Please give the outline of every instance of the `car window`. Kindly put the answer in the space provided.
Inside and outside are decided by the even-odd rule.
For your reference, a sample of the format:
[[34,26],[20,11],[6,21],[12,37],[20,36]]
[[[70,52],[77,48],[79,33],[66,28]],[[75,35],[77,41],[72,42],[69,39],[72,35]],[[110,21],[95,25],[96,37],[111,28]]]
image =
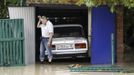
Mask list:
[[82,37],[83,36],[83,32],[82,27],[70,26],[72,27],[54,27],[54,36],[55,38],[62,37]]

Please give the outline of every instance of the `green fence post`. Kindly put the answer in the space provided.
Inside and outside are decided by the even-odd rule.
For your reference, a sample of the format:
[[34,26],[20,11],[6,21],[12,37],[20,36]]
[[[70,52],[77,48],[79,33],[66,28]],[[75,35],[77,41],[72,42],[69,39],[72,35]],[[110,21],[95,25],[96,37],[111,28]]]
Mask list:
[[[24,56],[25,56],[25,45],[24,44],[26,43],[24,41],[21,41],[21,46],[23,46],[21,47],[22,48],[22,51],[21,52],[22,52],[22,61],[24,66],[25,65],[25,57]],[[22,34],[22,32],[24,32],[24,20],[22,19],[21,23],[22,25],[21,25],[22,32],[21,32],[22,35],[21,35],[23,37],[23,40],[24,40],[25,38],[24,38],[24,33]]]

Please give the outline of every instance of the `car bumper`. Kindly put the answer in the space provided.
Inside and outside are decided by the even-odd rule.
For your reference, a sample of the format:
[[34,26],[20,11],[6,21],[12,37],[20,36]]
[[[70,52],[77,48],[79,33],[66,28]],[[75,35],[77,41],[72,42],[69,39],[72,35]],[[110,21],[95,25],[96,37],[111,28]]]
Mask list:
[[[87,53],[87,50],[52,50],[52,52],[54,55],[58,55],[71,54],[82,54],[80,53],[84,54],[82,53]],[[48,55],[47,51],[46,53],[45,51],[45,55]]]

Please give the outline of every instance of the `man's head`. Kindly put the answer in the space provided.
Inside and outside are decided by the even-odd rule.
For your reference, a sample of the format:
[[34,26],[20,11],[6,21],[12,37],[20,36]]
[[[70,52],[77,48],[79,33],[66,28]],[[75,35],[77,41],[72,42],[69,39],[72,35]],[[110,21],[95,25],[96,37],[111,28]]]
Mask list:
[[47,19],[47,17],[45,16],[40,17],[43,19]]
[[41,22],[43,23],[41,24],[46,24],[47,20],[46,16],[41,16],[43,17],[40,17]]

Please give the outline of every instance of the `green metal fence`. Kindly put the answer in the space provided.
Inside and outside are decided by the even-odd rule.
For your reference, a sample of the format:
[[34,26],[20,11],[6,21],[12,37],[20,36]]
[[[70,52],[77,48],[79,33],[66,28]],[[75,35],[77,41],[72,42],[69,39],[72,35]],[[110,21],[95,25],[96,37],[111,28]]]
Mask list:
[[0,19],[0,66],[13,66],[20,65],[24,65],[24,30],[23,23],[23,19]]

